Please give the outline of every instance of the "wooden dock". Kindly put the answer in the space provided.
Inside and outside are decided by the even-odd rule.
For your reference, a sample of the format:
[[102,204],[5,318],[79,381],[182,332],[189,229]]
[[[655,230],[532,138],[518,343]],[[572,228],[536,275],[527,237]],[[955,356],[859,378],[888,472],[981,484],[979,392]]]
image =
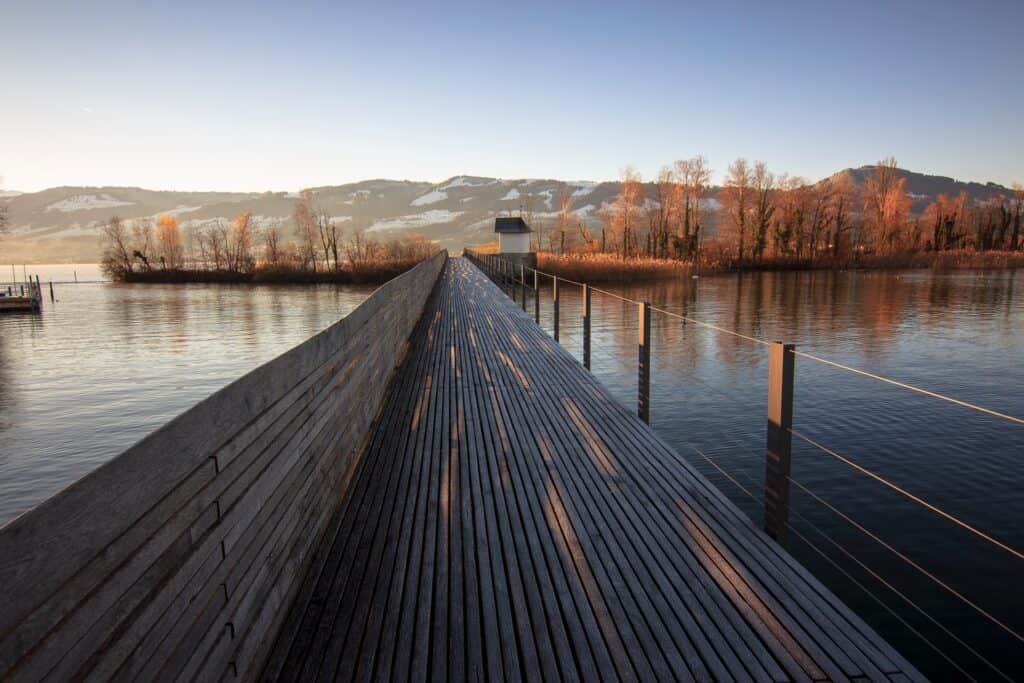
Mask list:
[[376,290],[360,307],[327,330],[229,385],[0,531],[0,681],[73,680],[758,680],[923,680],[918,672],[608,392],[469,261],[439,254]]
[[604,680],[921,680],[921,675],[637,418],[616,403],[592,377],[466,259],[452,259],[442,276],[372,431],[370,445],[328,530],[280,633],[263,674],[269,680]]
[[41,310],[42,297],[40,284],[36,281],[29,280],[28,282],[14,283],[0,283],[0,313],[9,312],[37,312]]

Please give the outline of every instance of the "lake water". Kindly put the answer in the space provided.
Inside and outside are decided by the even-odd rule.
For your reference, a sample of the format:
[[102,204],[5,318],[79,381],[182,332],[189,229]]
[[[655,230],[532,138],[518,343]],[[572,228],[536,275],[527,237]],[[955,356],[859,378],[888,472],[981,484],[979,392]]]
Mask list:
[[[43,313],[0,316],[0,526],[70,484],[210,394],[339,320],[365,299],[374,288],[365,286],[126,285],[104,282],[97,266],[28,266],[29,273],[38,273],[44,287]],[[47,282],[73,282],[76,270],[79,284],[54,284],[56,303],[50,304]],[[0,282],[10,279],[10,267],[0,267]]]
[[[1024,272],[907,272],[889,273],[847,272],[760,273],[707,277],[652,285],[603,287],[617,294],[764,340],[791,342],[803,351],[1014,416],[1024,416]],[[1019,583],[1023,562],[794,436],[792,477],[811,493],[793,486],[791,524],[813,547],[792,532],[786,547],[923,670],[940,679],[959,672],[898,620],[902,619],[980,680],[992,680],[994,672],[917,610],[928,614],[1005,672],[1024,672],[1024,648],[1020,642],[838,515],[846,515],[1016,632],[1024,632],[1024,592]],[[1024,548],[1024,426],[799,357],[796,361],[794,429],[1018,550]],[[760,524],[763,520],[768,347],[655,312],[652,316],[651,426]],[[592,296],[592,370],[623,404],[636,409],[638,306],[595,292]],[[578,358],[583,357],[579,287],[561,286],[561,344]],[[549,290],[542,287],[542,326],[552,331]],[[896,618],[854,582],[858,582],[896,612]],[[869,572],[880,574],[893,588],[881,585]]]
[[[95,283],[56,285],[57,304],[45,304],[43,314],[0,318],[0,525],[83,475],[208,394],[336,321],[366,297],[371,287],[132,286]],[[1024,275],[1013,272],[769,273],[720,276],[607,290],[762,339],[793,342],[798,349],[1016,416],[1024,416]],[[938,648],[982,681],[994,672],[916,610],[923,610],[1004,671],[1024,671],[1021,642],[964,604],[825,506],[827,502],[1017,632],[1024,631],[1024,596],[1018,581],[1024,563],[817,449],[794,438],[793,477],[821,500],[794,487],[792,524],[817,550],[792,534],[789,550],[931,676],[944,677],[956,671],[854,582],[859,582]],[[796,370],[795,429],[1017,549],[1024,547],[1024,427],[799,357]],[[767,347],[655,313],[653,319],[652,423],[655,429],[759,523],[762,517],[767,366]],[[635,407],[637,307],[597,293],[593,297],[593,371],[619,400]],[[562,288],[562,344],[579,358],[581,346],[578,289]],[[98,270],[79,267],[29,267],[47,280],[98,279]],[[551,330],[549,291],[542,289],[542,326]],[[874,580],[868,569],[884,577],[891,589]],[[711,459],[736,481],[728,479],[706,460]]]

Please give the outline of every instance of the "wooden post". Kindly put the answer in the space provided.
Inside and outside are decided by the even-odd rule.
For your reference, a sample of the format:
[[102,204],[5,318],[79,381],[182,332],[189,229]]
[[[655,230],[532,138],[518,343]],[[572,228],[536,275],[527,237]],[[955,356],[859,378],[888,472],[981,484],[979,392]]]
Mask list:
[[522,264],[520,264],[520,280],[521,302],[522,311],[526,312],[526,300],[527,290],[525,278],[525,266]]
[[535,323],[539,325],[540,319],[540,306],[539,283],[539,276],[538,272],[535,268],[533,271],[533,282],[534,304],[534,311]]
[[55,300],[54,295],[53,284],[51,280],[49,283],[49,289],[51,302],[52,304]]
[[582,316],[583,338],[583,365],[588,371],[591,367],[591,287],[587,284],[583,284],[583,299],[582,304],[583,312]]
[[769,363],[765,495],[765,531],[773,538],[782,543],[786,541],[789,515],[791,456],[792,437],[790,432],[793,416],[795,362],[794,345],[775,342],[770,346]]
[[645,422],[650,424],[650,336],[651,332],[650,323],[650,303],[641,301],[638,305],[639,320],[638,324],[638,416]]
[[553,338],[557,343],[559,340],[559,310],[560,306],[558,280],[557,276],[553,276],[552,300],[553,312]]

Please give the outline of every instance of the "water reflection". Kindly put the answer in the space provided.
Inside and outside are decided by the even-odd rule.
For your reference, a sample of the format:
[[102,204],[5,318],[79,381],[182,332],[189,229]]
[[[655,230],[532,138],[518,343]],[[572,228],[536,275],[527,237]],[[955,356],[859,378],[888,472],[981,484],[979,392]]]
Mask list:
[[306,287],[189,285],[183,286],[95,284],[59,285],[57,305],[44,302],[43,314],[0,317],[0,525],[77,479],[217,389],[299,343],[347,314],[372,291],[371,287]]
[[[823,271],[800,273],[755,273],[637,286],[604,287],[615,293],[758,338],[793,342],[800,349],[1017,416],[1024,415],[1024,306],[1014,296],[1014,271],[935,273],[924,271],[877,273]],[[1024,431],[1019,426],[803,359],[797,359],[795,428],[1017,548],[1024,546],[1023,474],[1019,462],[1024,452]],[[756,493],[763,489],[767,362],[766,347],[654,312],[653,319],[652,425],[663,437],[760,524],[762,510],[695,452],[698,448]],[[1002,588],[1018,581],[1015,560],[806,444],[794,442],[793,477],[1021,632],[1024,628],[1024,595]],[[793,507],[955,631],[979,634],[971,641],[1007,670],[1022,670],[1024,655],[1018,642],[981,619],[806,494],[793,491]],[[637,306],[594,293],[592,370],[624,406],[636,409]],[[791,551],[920,664],[929,653],[916,638],[813,551],[794,540]],[[582,347],[578,291],[566,286],[562,291],[562,344],[579,359]],[[960,647],[918,616],[913,625],[951,652]],[[551,331],[551,307],[544,289],[542,324]],[[829,545],[810,528],[797,526],[804,535]],[[871,586],[873,579],[853,566],[854,576]],[[844,568],[851,569],[849,561],[829,548]]]

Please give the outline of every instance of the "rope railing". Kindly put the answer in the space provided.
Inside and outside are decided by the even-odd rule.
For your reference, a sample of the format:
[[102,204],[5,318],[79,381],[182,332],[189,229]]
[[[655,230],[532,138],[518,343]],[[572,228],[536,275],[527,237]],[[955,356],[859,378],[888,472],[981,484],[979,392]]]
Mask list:
[[[805,516],[794,510],[796,516],[835,547],[845,556],[905,602],[909,606],[986,665],[1002,678],[1009,681],[1014,680],[993,663],[903,592],[830,536]],[[896,611],[823,551],[820,547],[805,536],[787,520],[787,529],[793,533],[812,550],[824,559],[882,607],[912,633],[962,674],[971,680],[977,680],[972,676],[922,633],[903,618]],[[757,504],[764,505],[764,498],[758,498],[745,486],[716,462],[717,458],[711,458],[700,449],[690,446],[694,451],[703,458],[724,477]],[[748,481],[756,485],[749,477]]]
[[834,450],[827,447],[794,429],[790,428],[789,432],[819,450],[837,459],[856,470],[877,481],[905,497],[963,528],[980,538],[1024,561],[1024,553],[1004,543],[955,516],[943,510],[861,465]]
[[[863,376],[1017,424],[1024,424],[1023,419],[798,350],[792,345],[768,341],[606,290],[522,265],[515,265],[497,256],[480,257],[470,253],[470,258],[498,283],[508,286],[511,298],[521,293],[523,310],[526,310],[526,272],[533,274],[535,320],[540,324],[540,276],[552,280],[552,311],[553,337],[559,341],[559,284],[579,285],[583,291],[583,364],[590,369],[591,292],[638,307],[638,415],[649,424],[650,354],[650,316],[652,311],[768,348],[768,377],[767,436],[765,454],[765,498],[751,497],[764,508],[764,530],[782,543],[790,530],[820,555],[820,549],[790,525],[790,512],[813,528],[887,588],[1002,677],[1010,678],[976,650],[925,611],[883,577],[854,556],[789,505],[789,486],[795,486],[876,542],[953,598],[1020,643],[1024,643],[1024,637],[1010,626],[790,476],[793,436],[853,468],[911,501],[1018,559],[1024,559],[1024,553],[906,489],[808,436],[793,427],[794,379],[795,359],[799,357]],[[694,448],[713,467],[742,488],[718,463],[722,456],[711,457]],[[879,603],[921,638],[920,633],[884,603]],[[961,673],[967,674],[942,651],[929,644]]]
[[[953,667],[972,680],[976,680],[922,633],[906,621],[889,605],[837,563],[816,544],[787,522],[787,528],[809,547],[863,591],[931,649],[937,653]],[[799,518],[813,528],[877,580],[898,596],[911,607],[968,650],[1004,678],[1012,680],[982,655],[956,635],[906,595],[849,552],[801,514],[796,513]],[[756,504],[764,506],[764,499],[758,497],[751,491],[701,450],[691,446],[693,450],[710,464],[723,476]],[[756,482],[747,477],[751,484],[756,486]]]
[[1024,419],[1003,413],[936,392],[932,391],[849,366],[805,352],[793,350],[795,355],[846,371],[850,372],[934,398],[964,407],[1012,422],[1024,425]]
[[[797,356],[869,378],[937,399],[1018,424],[1024,425],[1024,419],[970,402],[847,365],[803,351],[793,349],[792,353]],[[659,307],[651,306],[650,310],[725,334],[746,340],[760,345],[769,346],[774,342],[745,334],[717,325]],[[527,270],[552,279],[582,287],[590,287],[591,291],[636,305],[642,305],[644,302],[627,297],[577,281],[533,268]]]
[[862,533],[926,577],[935,584],[956,598],[961,602],[1020,642],[1024,644],[1024,637],[1012,628],[928,570],[899,550],[843,512],[797,480],[790,478],[791,483]]

